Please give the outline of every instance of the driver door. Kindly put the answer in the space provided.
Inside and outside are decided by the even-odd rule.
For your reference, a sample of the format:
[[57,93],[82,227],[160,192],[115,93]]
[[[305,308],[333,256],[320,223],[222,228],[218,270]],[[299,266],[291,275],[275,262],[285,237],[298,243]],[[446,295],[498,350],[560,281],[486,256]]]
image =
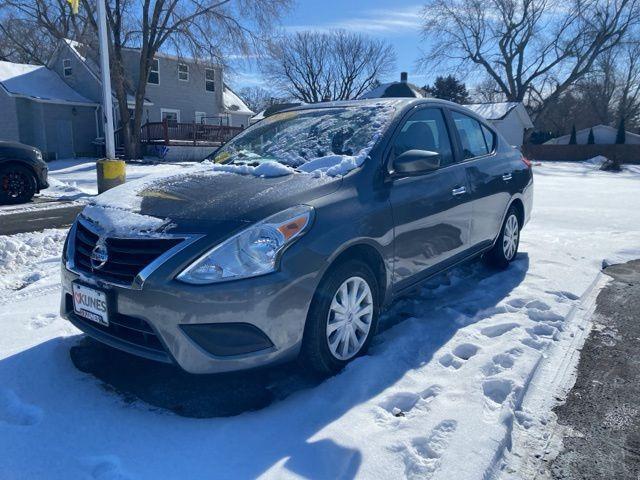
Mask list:
[[[469,246],[471,214],[472,208],[467,194],[468,188],[464,166],[455,163],[451,138],[443,110],[435,107],[419,108],[408,116],[391,142],[389,164],[392,180],[390,195],[394,224],[394,286],[400,290],[417,282],[456,261]],[[393,172],[393,160],[407,150],[425,150],[440,153],[439,169],[427,172],[402,176]]]

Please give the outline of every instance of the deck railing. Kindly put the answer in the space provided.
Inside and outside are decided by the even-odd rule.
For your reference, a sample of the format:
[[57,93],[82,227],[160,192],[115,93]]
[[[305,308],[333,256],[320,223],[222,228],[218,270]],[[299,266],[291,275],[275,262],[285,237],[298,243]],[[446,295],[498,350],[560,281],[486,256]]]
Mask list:
[[148,122],[141,126],[141,141],[146,144],[151,145],[156,145],[160,144],[167,145],[203,145],[222,144],[228,141],[243,130],[244,128],[221,125],[211,125],[193,122],[191,123],[181,123],[165,120],[162,122]]

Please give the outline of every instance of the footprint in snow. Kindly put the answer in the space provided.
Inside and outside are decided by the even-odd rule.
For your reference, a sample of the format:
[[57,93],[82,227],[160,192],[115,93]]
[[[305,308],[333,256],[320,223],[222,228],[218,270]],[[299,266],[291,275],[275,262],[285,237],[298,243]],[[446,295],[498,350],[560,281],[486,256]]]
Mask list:
[[519,323],[504,323],[485,327],[480,330],[481,334],[485,336],[490,338],[494,338],[502,335],[506,333],[519,326]]
[[526,312],[528,316],[532,321],[539,322],[564,322],[564,317],[550,311],[543,311],[536,309],[531,309]]
[[515,348],[507,352],[501,353],[493,356],[491,362],[484,365],[481,370],[486,377],[495,375],[511,368],[512,368],[515,362],[515,357],[522,353],[522,349]]
[[410,445],[404,452],[405,474],[408,479],[431,479],[440,466],[442,456],[445,452],[452,436],[456,430],[458,423],[454,420],[444,420],[437,425],[431,432],[428,437],[417,437],[412,440]]
[[92,459],[90,461],[93,465],[91,471],[91,477],[96,480],[129,480],[132,478],[123,472],[120,459],[117,457],[112,455],[108,455]]
[[396,417],[403,417],[415,408],[421,409],[425,409],[428,404],[442,391],[442,386],[435,384],[418,393],[410,392],[400,392],[392,394],[381,401],[379,406]]
[[476,345],[471,343],[464,343],[455,347],[452,352],[444,355],[439,359],[440,364],[447,368],[451,367],[458,370],[465,362],[477,354],[480,348]]
[[568,291],[549,291],[545,292],[554,295],[560,299],[563,300],[569,300],[573,301],[577,300],[581,297],[580,296]]
[[543,340],[537,339],[530,337],[521,340],[522,344],[536,350],[540,351],[544,350],[547,345],[549,344],[549,340]]
[[538,337],[547,337],[556,340],[558,339],[558,329],[554,326],[543,323],[539,323],[533,327],[525,330],[535,339],[538,339]]
[[37,315],[30,320],[29,327],[35,330],[40,329],[46,327],[55,321],[58,315],[51,313],[47,314],[43,314]]
[[35,425],[41,421],[43,414],[42,410],[37,406],[28,404],[22,401],[13,390],[0,388],[0,424],[5,423],[10,425],[23,426],[31,426]]

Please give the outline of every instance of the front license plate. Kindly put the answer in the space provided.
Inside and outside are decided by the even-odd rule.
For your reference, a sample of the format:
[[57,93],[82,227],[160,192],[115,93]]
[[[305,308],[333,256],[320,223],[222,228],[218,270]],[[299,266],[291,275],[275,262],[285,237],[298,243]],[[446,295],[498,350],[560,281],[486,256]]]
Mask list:
[[107,297],[104,292],[82,285],[74,283],[72,286],[73,292],[73,300],[74,312],[78,315],[82,317],[105,326],[109,326]]

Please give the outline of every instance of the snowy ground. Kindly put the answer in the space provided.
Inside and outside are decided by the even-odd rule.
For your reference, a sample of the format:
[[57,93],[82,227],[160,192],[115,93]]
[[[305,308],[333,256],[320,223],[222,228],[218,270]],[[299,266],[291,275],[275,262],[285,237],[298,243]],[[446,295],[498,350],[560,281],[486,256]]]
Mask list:
[[[78,158],[76,159],[65,159],[48,162],[50,187],[42,191],[40,195],[47,198],[73,200],[97,194],[96,173],[96,158]],[[164,163],[151,162],[147,163],[128,163],[126,167],[127,180],[131,180],[143,177],[151,173],[172,173],[182,168],[193,165],[193,163],[186,162],[176,163]]]
[[384,326],[369,355],[352,363],[344,372],[312,388],[301,390],[263,409],[230,418],[187,419],[138,403],[128,404],[118,394],[106,391],[95,378],[74,369],[68,350],[79,341],[78,331],[58,317],[58,259],[63,239],[62,230],[0,238],[0,478],[85,478],[108,479],[197,478],[404,478],[473,479],[520,476],[517,469],[523,452],[508,452],[512,443],[517,449],[528,429],[541,428],[549,419],[548,402],[555,369],[570,364],[579,340],[590,327],[585,311],[594,292],[580,299],[598,277],[602,262],[640,257],[640,168],[628,168],[621,174],[600,172],[591,164],[535,165],[535,207],[533,219],[523,232],[519,258],[507,271],[494,273],[476,263],[461,267],[427,284],[413,297],[397,302],[384,318]]

